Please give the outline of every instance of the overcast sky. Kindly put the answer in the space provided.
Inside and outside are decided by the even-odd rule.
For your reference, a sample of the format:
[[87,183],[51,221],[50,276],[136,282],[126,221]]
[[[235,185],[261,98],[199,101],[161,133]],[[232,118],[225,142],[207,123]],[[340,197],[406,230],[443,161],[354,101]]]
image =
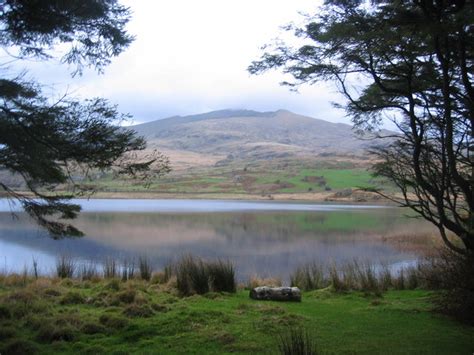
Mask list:
[[61,92],[68,90],[81,97],[102,96],[119,105],[120,110],[132,114],[136,123],[168,117],[174,115],[186,115],[228,108],[267,111],[285,109],[301,114],[332,121],[350,123],[342,110],[333,109],[330,102],[343,100],[331,85],[320,85],[300,88],[299,93],[290,92],[288,88],[278,85],[284,77],[276,72],[251,77],[246,70],[251,61],[258,59],[261,54],[260,47],[279,35],[281,26],[293,22],[302,22],[302,17],[299,12],[314,13],[321,1],[315,0],[241,0],[237,1],[205,0],[198,1],[186,0],[160,1],[138,0],[120,0],[132,9],[133,15],[128,27],[129,32],[136,36],[135,42],[108,66],[104,75],[99,75],[92,70],[86,71],[81,78],[71,78],[67,66],[55,62],[28,64],[31,76]]

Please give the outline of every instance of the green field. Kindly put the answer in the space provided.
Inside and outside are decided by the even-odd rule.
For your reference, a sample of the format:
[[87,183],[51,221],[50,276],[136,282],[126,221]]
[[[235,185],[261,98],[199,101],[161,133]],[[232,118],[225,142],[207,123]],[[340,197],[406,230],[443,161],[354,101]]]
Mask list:
[[66,353],[97,354],[160,353],[169,354],[276,353],[278,337],[292,328],[304,327],[315,341],[322,354],[471,354],[474,350],[474,328],[463,326],[445,317],[431,312],[430,292],[420,290],[389,291],[379,298],[356,292],[338,294],[327,289],[303,293],[302,303],[285,303],[254,301],[248,298],[248,291],[242,290],[234,294],[220,294],[212,293],[202,296],[178,297],[175,290],[166,286],[135,280],[124,282],[113,280],[88,281],[49,279],[41,279],[21,285],[21,278],[14,279],[6,277],[0,282],[0,354],[23,353],[61,354]]
[[328,161],[316,162],[291,161],[287,162],[261,164],[244,166],[235,166],[215,167],[204,169],[191,169],[184,171],[174,172],[166,176],[151,182],[147,187],[142,184],[117,179],[109,174],[102,177],[90,184],[98,191],[111,192],[144,192],[186,194],[196,193],[213,194],[225,193],[230,194],[248,194],[271,195],[283,193],[333,192],[364,187],[388,187],[379,179],[374,179],[367,167],[362,167],[358,164],[346,162],[332,162]]

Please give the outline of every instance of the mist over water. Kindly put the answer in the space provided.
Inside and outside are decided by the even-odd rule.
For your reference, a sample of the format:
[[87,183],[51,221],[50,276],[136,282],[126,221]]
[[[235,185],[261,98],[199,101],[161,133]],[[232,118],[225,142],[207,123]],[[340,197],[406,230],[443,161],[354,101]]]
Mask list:
[[315,261],[320,263],[347,262],[356,258],[363,261],[396,265],[412,262],[419,256],[413,252],[403,251],[388,239],[399,228],[418,230],[427,227],[426,223],[404,217],[401,209],[375,206],[267,202],[182,200],[91,200],[82,202],[84,210],[74,224],[87,234],[83,238],[52,240],[22,212],[17,212],[14,218],[4,203],[0,205],[0,271],[21,272],[25,266],[31,267],[33,258],[37,259],[41,271],[45,273],[52,272],[57,255],[68,254],[80,262],[101,262],[107,257],[129,259],[142,255],[149,256],[158,271],[171,261],[189,253],[209,259],[229,259],[236,265],[238,279],[245,280],[251,275],[272,276],[285,278],[299,265]]

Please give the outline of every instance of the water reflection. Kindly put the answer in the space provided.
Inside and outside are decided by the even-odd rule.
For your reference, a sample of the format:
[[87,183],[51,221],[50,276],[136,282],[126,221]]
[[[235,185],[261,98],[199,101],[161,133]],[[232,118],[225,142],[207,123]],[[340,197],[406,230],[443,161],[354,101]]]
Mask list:
[[417,256],[412,253],[399,251],[380,237],[388,234],[402,223],[420,229],[420,221],[406,220],[397,208],[332,208],[328,211],[312,208],[306,211],[296,210],[256,210],[238,209],[231,212],[223,208],[224,212],[188,212],[119,212],[92,211],[82,213],[75,224],[88,235],[84,238],[55,241],[50,239],[22,213],[17,213],[17,219],[13,219],[9,212],[0,212],[0,269],[17,270],[26,264],[31,265],[32,256],[38,258],[41,269],[49,272],[54,265],[55,256],[66,253],[79,259],[99,261],[108,256],[127,258],[145,254],[153,258],[157,268],[163,267],[167,262],[188,252],[207,258],[223,258],[232,260],[236,265],[240,279],[244,279],[253,274],[279,276],[284,278],[300,264],[316,260],[324,263],[349,261],[355,258],[391,264],[415,260]]

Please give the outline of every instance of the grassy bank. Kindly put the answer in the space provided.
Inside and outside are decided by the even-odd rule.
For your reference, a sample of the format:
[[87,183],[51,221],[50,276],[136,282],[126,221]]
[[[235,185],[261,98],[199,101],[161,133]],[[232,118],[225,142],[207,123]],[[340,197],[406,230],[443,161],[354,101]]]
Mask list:
[[114,354],[137,353],[197,353],[276,353],[279,336],[290,328],[303,327],[314,339],[321,353],[356,353],[471,354],[474,350],[474,328],[463,326],[443,316],[431,312],[430,292],[421,290],[388,291],[381,297],[365,296],[360,292],[334,293],[330,288],[303,293],[303,301],[299,303],[283,303],[254,301],[249,299],[247,290],[239,290],[236,294],[208,293],[202,296],[180,297],[173,285],[135,279],[125,281],[99,278],[87,281],[72,279],[22,277],[12,275],[0,277],[0,353],[83,353],[89,354],[110,353]]

